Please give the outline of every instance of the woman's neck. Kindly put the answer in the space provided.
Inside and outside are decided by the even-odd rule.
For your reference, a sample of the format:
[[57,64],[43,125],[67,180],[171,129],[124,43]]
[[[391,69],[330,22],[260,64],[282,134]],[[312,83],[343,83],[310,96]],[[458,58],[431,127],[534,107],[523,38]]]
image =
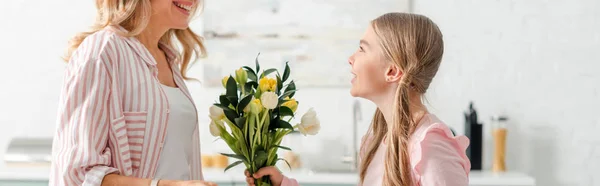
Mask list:
[[168,31],[168,28],[161,26],[154,26],[157,24],[153,24],[149,23],[145,29],[137,36],[135,37],[153,54],[157,53],[161,51],[158,44],[163,35]]

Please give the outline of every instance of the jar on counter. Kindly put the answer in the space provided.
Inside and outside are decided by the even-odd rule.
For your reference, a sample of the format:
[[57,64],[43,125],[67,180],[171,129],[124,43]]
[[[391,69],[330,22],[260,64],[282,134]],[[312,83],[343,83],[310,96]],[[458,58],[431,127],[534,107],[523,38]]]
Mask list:
[[505,172],[506,170],[505,160],[506,156],[506,146],[507,128],[507,124],[508,118],[505,116],[493,116],[492,119],[492,133],[494,144],[494,148],[492,168],[492,172]]

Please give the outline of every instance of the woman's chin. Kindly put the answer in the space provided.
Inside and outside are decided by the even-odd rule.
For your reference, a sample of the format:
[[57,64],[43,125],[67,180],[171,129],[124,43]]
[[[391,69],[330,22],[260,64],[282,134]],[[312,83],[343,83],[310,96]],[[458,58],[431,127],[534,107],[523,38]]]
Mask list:
[[358,91],[353,87],[350,89],[350,93],[352,97],[359,97]]

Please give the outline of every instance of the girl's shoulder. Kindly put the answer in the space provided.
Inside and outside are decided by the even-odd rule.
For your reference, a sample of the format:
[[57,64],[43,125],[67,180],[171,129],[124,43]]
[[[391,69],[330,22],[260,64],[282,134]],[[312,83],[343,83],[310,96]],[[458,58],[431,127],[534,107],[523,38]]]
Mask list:
[[450,128],[442,121],[432,114],[427,114],[421,120],[417,128],[411,137],[410,142],[410,151],[411,161],[414,169],[418,169],[419,164],[425,159],[429,159],[433,158],[440,159],[444,159],[448,158],[452,159],[456,159],[461,161],[465,170],[466,171],[470,170],[470,162],[466,154],[466,150],[470,143],[468,138],[463,135],[454,135]]

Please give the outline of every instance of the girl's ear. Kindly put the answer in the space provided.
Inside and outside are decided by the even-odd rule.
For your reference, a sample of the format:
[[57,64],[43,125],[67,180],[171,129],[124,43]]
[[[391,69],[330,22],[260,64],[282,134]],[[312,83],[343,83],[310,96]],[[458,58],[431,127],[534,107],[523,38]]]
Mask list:
[[403,73],[397,65],[391,64],[387,67],[386,71],[385,78],[387,82],[391,83],[395,82],[397,83],[401,80]]

